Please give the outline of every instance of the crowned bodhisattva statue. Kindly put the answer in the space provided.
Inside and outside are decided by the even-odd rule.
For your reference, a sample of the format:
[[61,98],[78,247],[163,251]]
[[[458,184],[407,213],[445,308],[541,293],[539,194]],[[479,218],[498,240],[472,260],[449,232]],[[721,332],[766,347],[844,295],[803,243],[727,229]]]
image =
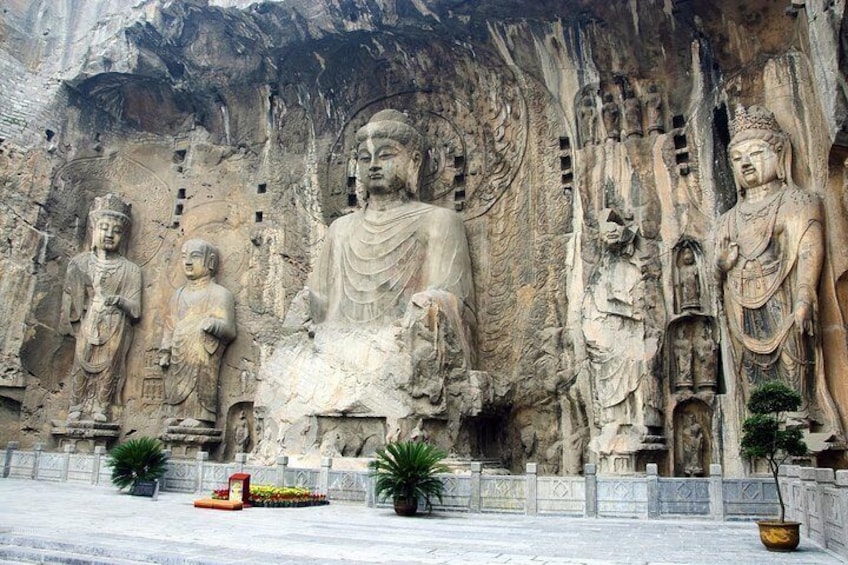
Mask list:
[[719,219],[716,235],[716,265],[721,275],[724,311],[728,335],[726,351],[737,379],[739,409],[743,415],[750,389],[770,380],[781,380],[802,395],[802,409],[792,416],[792,424],[816,432],[841,435],[839,419],[825,381],[818,314],[818,290],[824,258],[824,215],[821,200],[817,195],[796,185],[791,178],[791,146],[788,138],[769,110],[759,107],[739,108],[731,126],[730,159],[738,191],[738,202]]

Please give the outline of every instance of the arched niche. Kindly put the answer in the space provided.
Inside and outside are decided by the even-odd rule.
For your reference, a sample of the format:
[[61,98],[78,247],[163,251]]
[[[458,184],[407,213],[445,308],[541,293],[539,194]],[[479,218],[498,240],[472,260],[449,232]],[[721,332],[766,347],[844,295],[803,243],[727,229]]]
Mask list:
[[677,405],[673,412],[674,432],[674,476],[681,477],[694,477],[707,476],[712,458],[712,410],[705,402],[697,398],[693,398]]

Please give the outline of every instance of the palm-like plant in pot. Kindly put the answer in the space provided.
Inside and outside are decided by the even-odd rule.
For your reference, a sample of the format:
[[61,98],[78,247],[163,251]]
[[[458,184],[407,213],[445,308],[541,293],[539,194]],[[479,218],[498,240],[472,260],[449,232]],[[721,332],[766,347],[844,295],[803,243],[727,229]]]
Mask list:
[[150,437],[132,439],[116,447],[110,452],[107,464],[112,468],[111,479],[112,483],[120,489],[131,487],[135,489],[140,482],[154,481],[163,476],[166,470],[167,454],[158,440]]
[[785,522],[785,506],[778,478],[779,467],[791,457],[802,456],[808,452],[801,429],[786,426],[785,417],[787,413],[797,411],[802,402],[800,394],[778,381],[770,381],[753,390],[747,405],[750,415],[743,423],[743,437],[741,443],[743,457],[753,461],[758,459],[766,462],[774,481],[780,507],[779,520],[761,520],[757,522],[759,527],[761,540],[767,549],[774,551],[792,551],[797,547],[799,540],[799,522]]
[[423,498],[428,508],[433,497],[442,502],[443,482],[435,475],[450,472],[449,468],[441,461],[447,456],[443,451],[428,443],[413,441],[390,443],[376,452],[376,459],[369,464],[372,476],[376,479],[375,486],[376,495],[384,499],[392,498],[395,512],[399,515],[412,516],[417,512],[419,498]]

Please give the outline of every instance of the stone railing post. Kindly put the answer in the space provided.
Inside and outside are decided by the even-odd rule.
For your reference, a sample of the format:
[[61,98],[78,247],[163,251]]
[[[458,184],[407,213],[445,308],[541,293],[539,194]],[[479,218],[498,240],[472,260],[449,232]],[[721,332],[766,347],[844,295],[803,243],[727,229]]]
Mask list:
[[34,480],[38,479],[39,468],[40,464],[41,455],[44,450],[45,444],[41,442],[35,444],[34,449],[33,464],[31,472],[31,478]]
[[811,521],[815,518],[811,511],[814,512],[815,505],[810,503],[814,501],[806,493],[811,492],[815,497],[815,483],[816,469],[811,467],[801,467],[799,470],[799,477],[801,481],[802,510],[803,514],[800,520],[802,523],[801,534],[807,537],[811,537]]
[[11,463],[13,456],[15,450],[19,449],[19,442],[15,441],[8,442],[6,447],[4,461],[2,475],[3,478],[8,478],[10,475],[11,467]]
[[376,482],[374,476],[368,473],[365,480],[365,486],[366,490],[365,497],[366,506],[369,508],[376,508]]
[[247,458],[247,453],[235,453],[235,460],[237,467],[237,473],[243,473],[245,465]]
[[476,513],[481,512],[482,504],[481,496],[482,482],[482,462],[471,462],[470,466],[471,472],[471,488],[469,506],[469,510]]
[[598,495],[597,472],[597,466],[594,464],[586,464],[584,468],[585,494],[585,517],[598,517]]
[[104,454],[106,450],[105,446],[100,445],[94,448],[93,457],[93,462],[91,484],[95,485],[99,485],[100,478],[100,470],[102,463],[102,459]]
[[658,472],[658,466],[654,463],[650,463],[646,465],[647,517],[650,519],[656,519],[660,517],[660,504],[659,495]]
[[60,481],[67,482],[69,473],[70,460],[72,455],[75,451],[75,445],[71,444],[66,444],[63,449],[64,453],[62,463],[62,467],[60,475]]
[[288,456],[283,455],[276,458],[276,486],[282,487],[286,486],[286,473],[289,460]]
[[525,514],[533,516],[538,514],[538,500],[537,496],[538,484],[538,467],[537,463],[526,463],[526,491]]
[[199,451],[195,454],[196,464],[196,471],[197,475],[196,479],[196,493],[202,493],[204,490],[204,471],[205,463],[209,457],[209,452]]
[[848,470],[837,470],[835,473],[835,483],[838,493],[837,499],[836,503],[840,505],[840,513],[843,517],[841,538],[843,541],[843,546],[837,552],[843,557],[848,557]]
[[829,468],[815,468],[815,479],[816,483],[815,488],[816,493],[817,507],[819,511],[818,522],[821,525],[819,531],[815,532],[811,539],[826,548],[828,547],[827,538],[827,514],[825,506],[826,493],[826,489],[833,486],[835,482],[834,470]]
[[713,520],[723,521],[725,517],[722,466],[719,464],[710,464],[709,469],[709,487],[710,514]]
[[320,494],[328,495],[329,489],[329,473],[332,466],[332,457],[322,457],[321,462],[321,468],[319,476],[319,487],[318,489]]
[[802,496],[796,499],[796,489],[800,489],[800,466],[796,465],[785,465],[780,467],[779,472],[779,481],[781,485],[781,492],[785,501],[786,520],[803,521],[803,514],[800,510],[804,503],[804,497]]

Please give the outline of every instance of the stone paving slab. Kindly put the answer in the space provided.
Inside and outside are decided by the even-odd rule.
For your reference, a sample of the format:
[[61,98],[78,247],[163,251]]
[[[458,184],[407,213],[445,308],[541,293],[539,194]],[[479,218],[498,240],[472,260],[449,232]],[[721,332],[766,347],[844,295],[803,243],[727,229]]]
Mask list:
[[802,540],[800,550],[791,554],[768,553],[760,544],[755,524],[747,522],[595,519],[549,516],[455,513],[437,513],[414,518],[396,517],[391,509],[336,503],[320,507],[279,509],[256,508],[233,512],[194,508],[193,501],[200,496],[163,492],[157,500],[128,496],[113,488],[12,479],[0,480],[0,563],[34,562],[65,563],[255,564],[266,563],[310,565],[324,564],[483,565],[607,565],[611,564],[686,565],[836,565],[844,561],[808,540]]

